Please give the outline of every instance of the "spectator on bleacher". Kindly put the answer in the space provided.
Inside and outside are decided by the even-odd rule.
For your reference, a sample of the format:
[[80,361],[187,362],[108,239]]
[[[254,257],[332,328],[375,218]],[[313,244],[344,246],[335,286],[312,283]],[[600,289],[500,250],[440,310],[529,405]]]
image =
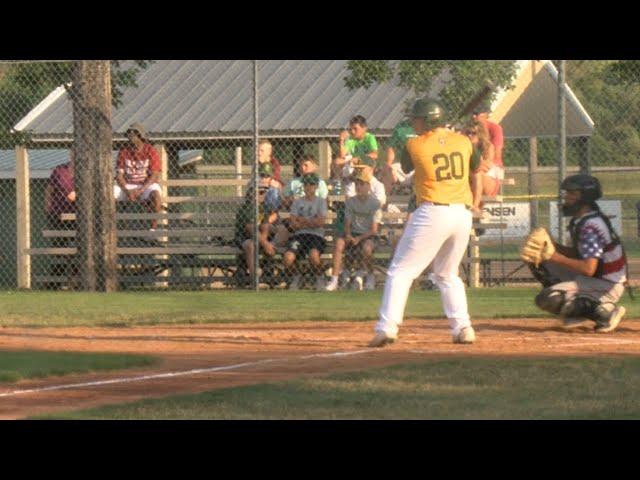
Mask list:
[[60,215],[66,213],[75,213],[76,195],[74,184],[75,149],[72,147],[69,152],[69,162],[58,166],[52,171],[45,189],[45,211],[50,229],[56,230],[65,228],[70,223],[61,221]]
[[273,172],[273,166],[269,163],[264,163],[259,165],[258,174],[259,172],[259,187],[263,187],[268,188],[265,197],[265,204],[271,211],[279,211],[281,204],[281,190],[279,187],[279,182],[274,183]]
[[492,160],[493,164],[492,168],[484,175],[496,180],[493,193],[484,190],[486,195],[496,195],[504,178],[504,172],[503,153],[504,141],[503,128],[498,124],[489,120],[488,118],[491,108],[489,103],[484,103],[475,109],[472,116],[472,120],[481,123],[485,128],[488,134],[489,139],[494,148],[494,152]]
[[[254,222],[255,218],[254,189],[252,185],[247,189],[244,202],[236,214],[235,237],[236,245],[243,250],[244,257],[249,275],[249,278],[253,278],[255,268],[254,259]],[[266,185],[259,185],[258,190],[258,209],[259,235],[258,240],[260,248],[260,252],[267,257],[273,257],[276,252],[275,247],[272,242],[275,232],[274,225],[278,217],[276,205],[268,200],[269,191],[273,191],[273,187]],[[260,166],[261,169],[266,167],[271,168],[270,164]]]
[[387,195],[391,194],[393,185],[398,184],[412,188],[413,172],[407,174],[402,170],[400,162],[400,157],[408,138],[416,136],[415,131],[411,123],[410,119],[404,119],[395,127],[386,149],[386,162],[381,168],[380,175],[386,191]]
[[472,176],[472,189],[474,201],[473,208],[475,212],[479,212],[482,205],[482,195],[493,196],[497,195],[500,189],[501,181],[497,176],[504,176],[500,172],[503,170],[495,164],[495,149],[490,140],[488,132],[484,124],[478,121],[473,121],[466,128],[465,133],[469,138],[477,154],[478,164],[472,166],[474,174],[478,176],[480,181],[473,182],[474,176]]
[[[301,175],[292,179],[286,186],[283,191],[283,207],[288,208],[291,206],[294,200],[305,196],[305,191],[302,179],[305,175],[317,172],[318,168],[317,162],[313,155],[307,154],[298,159],[299,168]],[[325,181],[320,178],[316,191],[316,196],[326,200],[328,193],[328,189]]]
[[375,172],[378,156],[378,145],[375,136],[369,132],[365,118],[360,115],[356,115],[349,121],[349,130],[342,130],[339,136],[339,154],[333,160],[331,168],[343,182],[348,181],[353,172],[353,166],[358,164],[370,166]]
[[285,270],[288,276],[294,275],[289,285],[289,290],[295,290],[299,288],[301,277],[299,271],[295,270],[296,259],[302,259],[309,255],[309,263],[316,276],[316,289],[320,290],[324,288],[324,278],[322,272],[322,265],[321,256],[324,251],[326,244],[324,237],[324,228],[327,212],[327,204],[325,199],[317,196],[317,190],[320,180],[316,173],[309,173],[302,176],[302,182],[305,195],[293,201],[290,211],[289,227],[294,233],[289,242],[288,248],[283,257]]
[[370,290],[375,289],[375,279],[371,260],[377,243],[378,229],[382,217],[381,202],[371,193],[371,182],[373,177],[371,170],[361,168],[356,175],[355,180],[356,195],[347,199],[345,203],[344,237],[336,237],[334,242],[341,247],[334,250],[333,259],[333,268],[331,280],[325,289],[329,291],[335,291],[338,287],[343,252],[346,246],[346,257],[354,260],[357,264],[358,269],[355,274],[354,285],[357,290],[363,290],[363,277],[366,277],[364,284],[365,289]]
[[[316,173],[318,166],[315,158],[311,155],[304,155],[298,160],[299,170],[301,173],[301,177],[296,177],[289,181],[282,193],[281,209],[289,209],[294,201],[305,196],[305,191],[302,179],[304,175]],[[278,231],[276,235],[275,243],[279,248],[287,245],[293,231],[289,224],[289,220],[285,218],[278,227]],[[328,195],[328,187],[324,180],[320,179],[316,191],[316,196],[325,200]]]
[[[72,145],[69,152],[69,161],[53,169],[45,189],[45,212],[48,228],[52,230],[74,230],[76,226],[76,221],[62,221],[61,214],[75,213],[76,197],[74,182],[75,149]],[[48,273],[53,277],[68,276],[69,257],[65,256],[55,256]],[[69,237],[61,237],[57,236],[52,239],[52,248],[65,248],[73,246],[73,239]],[[61,283],[51,282],[45,288],[54,289],[59,287]]]
[[[343,271],[342,264],[342,259],[346,245],[345,238],[345,202],[339,201],[333,202],[333,208],[336,212],[336,218],[334,224],[334,244],[332,258],[332,278],[338,278],[342,274],[342,282],[345,286],[351,277],[350,272]],[[373,168],[366,165],[359,164],[351,167],[352,173],[348,176],[343,177],[345,186],[344,191],[345,201],[356,196],[356,185],[355,178],[363,176],[369,179],[368,183],[371,196],[378,201],[382,208],[386,203],[386,194],[384,185],[377,179],[373,175]],[[329,291],[336,290],[333,287]]]
[[[118,152],[116,170],[116,184],[114,188],[114,195],[117,201],[142,201],[153,212],[160,213],[162,209],[161,188],[159,184],[161,169],[160,155],[150,143],[143,126],[138,123],[133,123],[126,132],[129,143],[121,148]],[[157,218],[151,221],[151,230],[155,230],[157,226]]]
[[281,176],[281,167],[280,163],[273,155],[273,147],[269,140],[264,139],[259,141],[258,156],[258,160],[260,164],[271,164],[273,171],[273,180],[278,183],[281,189],[283,184]]

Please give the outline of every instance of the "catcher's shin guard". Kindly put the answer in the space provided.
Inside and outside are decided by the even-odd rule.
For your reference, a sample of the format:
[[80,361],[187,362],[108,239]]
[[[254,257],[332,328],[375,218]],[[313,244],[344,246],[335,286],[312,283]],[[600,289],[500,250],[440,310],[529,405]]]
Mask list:
[[541,309],[556,315],[560,314],[565,304],[565,292],[558,290],[554,290],[551,288],[544,288],[535,298],[535,304]]
[[572,299],[565,303],[561,309],[560,315],[564,317],[583,317],[594,321],[598,324],[604,324],[608,323],[610,317],[615,307],[610,303],[602,303],[592,297],[584,295],[577,295]]

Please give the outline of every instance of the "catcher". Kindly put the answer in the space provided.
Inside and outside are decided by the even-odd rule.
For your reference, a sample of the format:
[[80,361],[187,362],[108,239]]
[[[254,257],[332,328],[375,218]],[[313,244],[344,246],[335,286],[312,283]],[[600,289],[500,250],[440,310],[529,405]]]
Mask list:
[[596,177],[580,174],[567,177],[560,186],[563,192],[562,215],[572,217],[569,226],[571,246],[567,247],[554,242],[544,228],[536,228],[530,233],[521,249],[520,256],[530,267],[534,276],[545,287],[535,298],[536,305],[543,310],[559,316],[566,327],[576,326],[587,321],[595,321],[595,332],[606,333],[616,329],[626,311],[624,307],[615,305],[622,296],[627,280],[627,265],[623,245],[607,217],[601,211],[596,202],[602,195],[601,185]]

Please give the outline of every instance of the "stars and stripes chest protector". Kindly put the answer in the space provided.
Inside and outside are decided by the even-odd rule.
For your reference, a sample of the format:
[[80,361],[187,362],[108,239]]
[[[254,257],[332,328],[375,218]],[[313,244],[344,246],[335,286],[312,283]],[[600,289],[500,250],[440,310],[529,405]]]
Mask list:
[[598,266],[595,276],[615,283],[623,283],[627,280],[626,275],[626,260],[622,244],[618,236],[611,226],[609,221],[602,216],[601,212],[591,212],[570,222],[569,228],[573,244],[581,259],[594,258],[598,259]]

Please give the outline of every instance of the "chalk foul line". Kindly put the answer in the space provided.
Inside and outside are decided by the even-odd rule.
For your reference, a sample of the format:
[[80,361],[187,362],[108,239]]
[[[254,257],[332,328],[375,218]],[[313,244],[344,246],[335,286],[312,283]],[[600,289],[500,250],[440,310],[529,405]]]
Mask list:
[[104,380],[67,384],[63,384],[37,388],[18,390],[0,393],[0,398],[27,394],[69,389],[138,382],[160,379],[219,372],[240,369],[245,367],[256,366],[269,363],[284,362],[294,360],[304,360],[314,358],[320,358],[343,357],[374,352],[373,349],[364,350],[315,354],[293,357],[286,357],[274,359],[266,359],[223,366],[154,374],[131,377],[124,377]]

